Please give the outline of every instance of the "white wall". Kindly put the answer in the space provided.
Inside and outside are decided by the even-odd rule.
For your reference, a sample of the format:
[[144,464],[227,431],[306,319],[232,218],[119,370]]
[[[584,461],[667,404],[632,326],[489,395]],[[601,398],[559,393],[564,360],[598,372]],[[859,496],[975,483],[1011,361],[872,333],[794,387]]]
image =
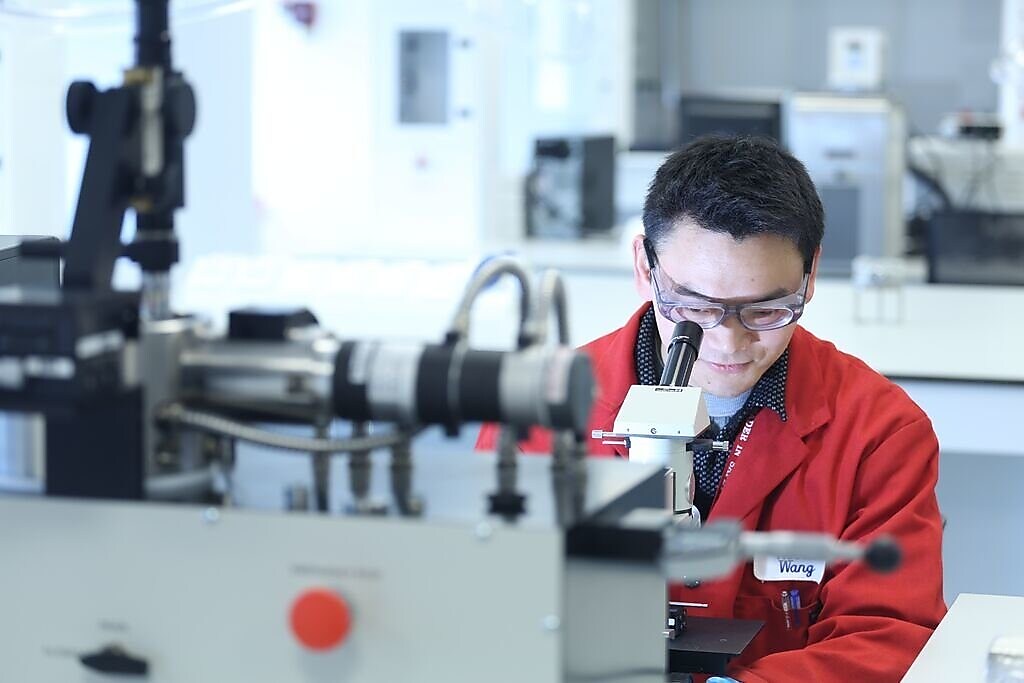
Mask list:
[[68,81],[65,71],[66,48],[53,27],[38,21],[0,19],[0,158],[4,162],[0,172],[0,230],[7,233],[64,235],[68,227],[66,163],[66,126],[63,122],[63,97]]
[[[124,12],[107,5],[98,17],[61,20],[0,16],[0,43],[5,68],[0,78],[0,116],[0,156],[4,161],[0,186],[5,205],[0,215],[0,232],[69,235],[86,153],[86,138],[71,134],[64,117],[64,96],[71,80],[90,79],[102,90],[120,84],[122,70],[134,61],[131,2],[124,2]],[[251,181],[251,98],[252,14],[242,3],[214,13],[192,9],[184,2],[172,16],[173,61],[196,89],[199,109],[195,131],[186,143],[186,208],[177,214],[176,225],[186,263],[204,254],[224,251],[253,253],[261,248],[255,228]],[[122,237],[129,240],[134,220],[130,213]],[[125,266],[120,271],[129,281],[132,268]]]
[[865,26],[881,28],[888,38],[885,65],[886,92],[905,106],[911,131],[934,132],[942,115],[963,110],[995,111],[998,91],[989,74],[990,63],[999,53],[1000,0],[771,0],[682,0],[682,88],[691,90],[766,87],[816,91],[827,86],[828,29],[843,26]]
[[[529,166],[534,136],[550,134],[629,131],[627,93],[630,87],[629,4],[618,0],[525,2],[521,0],[446,0],[424,3],[417,0],[321,2],[318,23],[309,32],[296,24],[274,3],[261,4],[257,13],[254,104],[254,172],[267,246],[272,253],[348,256],[420,256],[462,259],[491,243],[522,236],[522,182]],[[450,32],[450,121],[445,124],[401,124],[397,122],[397,33],[404,29],[444,30]]]
[[253,127],[253,184],[260,212],[261,232],[267,252],[278,254],[336,252],[346,235],[360,229],[369,230],[372,156],[373,81],[371,15],[371,3],[361,0],[341,3],[321,3],[316,28],[310,32],[290,19],[277,3],[262,3],[257,6],[254,30],[252,123]]

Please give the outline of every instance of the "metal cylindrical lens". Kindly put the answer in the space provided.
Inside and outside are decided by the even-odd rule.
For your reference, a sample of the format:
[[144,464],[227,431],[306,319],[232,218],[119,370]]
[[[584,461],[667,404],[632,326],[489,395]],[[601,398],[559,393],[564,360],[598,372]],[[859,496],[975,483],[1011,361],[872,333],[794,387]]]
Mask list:
[[346,342],[339,349],[333,384],[333,407],[337,417],[356,420],[382,420],[457,428],[465,423],[494,422],[525,427],[536,425],[585,433],[593,396],[594,385],[588,357],[565,347],[532,349],[508,352],[472,350],[456,345],[404,348],[367,343]]
[[594,384],[589,359],[586,355],[565,347],[533,348],[508,354],[502,366],[501,379],[501,403],[503,422],[519,426],[542,426],[560,430],[571,430],[581,435],[585,434],[593,400]]
[[417,382],[425,347],[421,345],[386,344],[378,342],[345,342],[340,345],[334,368],[332,406],[335,416],[357,421],[378,420],[412,424],[420,420],[418,413]]
[[225,409],[261,417],[307,420],[319,422],[330,418],[332,383],[338,352],[338,343],[326,336],[311,340],[276,342],[247,342],[232,340],[201,342],[183,352],[181,358],[183,376],[182,395],[186,403]]

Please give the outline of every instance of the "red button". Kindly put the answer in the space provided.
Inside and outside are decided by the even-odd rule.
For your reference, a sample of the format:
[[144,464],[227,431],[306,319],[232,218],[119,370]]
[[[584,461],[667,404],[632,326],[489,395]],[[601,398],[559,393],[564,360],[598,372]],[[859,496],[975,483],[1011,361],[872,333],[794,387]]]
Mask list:
[[291,606],[290,622],[293,633],[299,642],[306,647],[313,650],[322,651],[335,647],[344,641],[351,629],[351,614],[347,602],[335,592],[327,589],[311,589],[300,595]]

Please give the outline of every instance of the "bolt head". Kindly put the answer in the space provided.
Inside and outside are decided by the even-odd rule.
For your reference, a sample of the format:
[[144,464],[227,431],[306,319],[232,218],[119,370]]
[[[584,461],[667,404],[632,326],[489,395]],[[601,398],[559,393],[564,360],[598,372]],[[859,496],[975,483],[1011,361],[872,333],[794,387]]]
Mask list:
[[489,539],[493,534],[493,528],[489,522],[481,521],[476,525],[474,533],[478,540],[484,541]]

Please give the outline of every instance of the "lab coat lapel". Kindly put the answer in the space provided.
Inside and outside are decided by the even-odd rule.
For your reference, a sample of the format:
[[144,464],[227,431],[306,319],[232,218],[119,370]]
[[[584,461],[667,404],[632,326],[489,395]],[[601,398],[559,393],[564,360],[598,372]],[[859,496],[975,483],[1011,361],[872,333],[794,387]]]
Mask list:
[[831,412],[827,398],[823,392],[824,380],[821,366],[811,350],[808,333],[798,326],[790,343],[790,362],[786,385],[786,410],[789,421],[783,422],[776,411],[765,408],[757,415],[750,438],[735,463],[732,473],[727,472],[733,458],[726,465],[727,478],[708,517],[742,519],[757,512],[745,527],[753,528],[765,499],[810,455],[804,439],[831,420]]
[[725,480],[718,498],[712,507],[709,517],[713,519],[729,518],[743,521],[747,516],[752,518],[742,525],[748,529],[753,529],[765,500],[803,461],[809,455],[809,450],[801,438],[791,431],[775,412],[769,409],[762,409],[756,419],[749,439],[738,456],[731,456],[726,466],[727,470],[733,464],[732,471]]

